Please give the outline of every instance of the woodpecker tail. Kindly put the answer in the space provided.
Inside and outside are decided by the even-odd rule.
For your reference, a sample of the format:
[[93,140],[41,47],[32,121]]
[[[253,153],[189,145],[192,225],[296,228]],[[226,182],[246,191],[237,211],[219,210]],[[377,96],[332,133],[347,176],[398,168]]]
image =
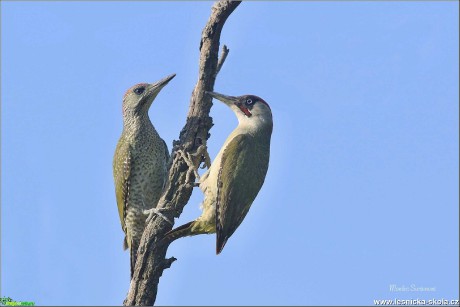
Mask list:
[[194,224],[195,221],[192,221],[176,228],[166,233],[162,240],[170,243],[182,237],[194,235],[192,232],[192,228]]
[[137,258],[137,254],[138,246],[137,244],[131,244],[130,251],[130,273],[131,279],[132,279],[134,272],[136,262]]
[[216,255],[219,255],[222,251],[229,237],[226,237],[222,238],[219,232],[217,232],[216,243]]

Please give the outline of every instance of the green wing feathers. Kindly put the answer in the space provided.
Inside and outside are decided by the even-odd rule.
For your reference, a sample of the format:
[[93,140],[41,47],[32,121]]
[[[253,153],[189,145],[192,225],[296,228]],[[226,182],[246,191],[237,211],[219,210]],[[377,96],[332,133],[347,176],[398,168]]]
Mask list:
[[[114,171],[115,187],[117,204],[119,216],[122,228],[126,234],[125,222],[126,214],[126,210],[128,203],[128,197],[130,186],[131,157],[130,154],[129,145],[128,145],[120,140],[117,146],[113,164]],[[124,245],[124,250],[130,245],[125,238]]]
[[216,253],[219,254],[223,249],[228,238],[234,233],[245,217],[252,203],[256,197],[263,184],[268,169],[269,157],[269,142],[263,142],[266,146],[260,146],[260,142],[256,142],[255,137],[247,134],[237,136],[229,143],[222,156],[221,165],[218,176],[218,187],[216,203]]

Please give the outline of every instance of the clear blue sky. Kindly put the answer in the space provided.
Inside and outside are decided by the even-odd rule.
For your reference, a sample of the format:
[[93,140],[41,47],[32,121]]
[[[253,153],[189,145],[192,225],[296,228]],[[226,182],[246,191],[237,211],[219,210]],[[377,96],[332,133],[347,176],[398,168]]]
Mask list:
[[[266,181],[249,214],[220,255],[216,257],[214,235],[181,239],[172,245],[168,254],[179,259],[161,278],[157,300],[158,305],[231,305],[254,304],[323,305],[342,304],[373,305],[373,299],[453,299],[459,296],[459,58],[458,2],[247,2],[240,5],[227,21],[221,39],[231,50],[214,89],[228,95],[254,94],[262,97],[272,106],[274,125],[270,166]],[[185,122],[190,95],[197,78],[199,38],[210,13],[211,2],[1,2],[1,295],[21,301],[34,301],[39,305],[117,305],[123,302],[129,283],[129,254],[122,250],[123,233],[119,223],[112,176],[112,156],[122,128],[121,101],[125,90],[138,82],[153,82],[171,73],[178,74],[157,98],[149,113],[155,126],[170,147]],[[208,146],[213,158],[237,122],[232,112],[217,101],[211,111],[215,123]],[[202,196],[197,188],[177,226],[198,217]],[[390,291],[390,285],[435,288],[433,292]]]

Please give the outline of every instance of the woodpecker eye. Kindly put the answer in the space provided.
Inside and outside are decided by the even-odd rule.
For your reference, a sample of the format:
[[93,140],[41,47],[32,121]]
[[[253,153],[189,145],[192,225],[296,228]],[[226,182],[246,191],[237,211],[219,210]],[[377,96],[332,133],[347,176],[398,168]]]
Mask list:
[[249,106],[253,104],[253,100],[249,98],[248,98],[245,103],[248,107]]
[[138,95],[142,94],[145,90],[145,89],[144,87],[140,87],[135,89],[132,91]]

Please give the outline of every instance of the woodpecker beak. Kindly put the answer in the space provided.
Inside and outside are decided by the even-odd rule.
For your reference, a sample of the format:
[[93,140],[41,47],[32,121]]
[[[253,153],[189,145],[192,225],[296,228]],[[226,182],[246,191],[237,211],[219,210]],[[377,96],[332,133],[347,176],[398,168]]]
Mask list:
[[232,108],[234,106],[235,106],[244,113],[247,117],[251,117],[252,115],[250,111],[244,106],[242,104],[239,99],[239,97],[231,96],[224,95],[216,92],[210,92],[206,91],[206,93],[216,99],[221,101],[227,105]]
[[237,101],[238,103],[238,99],[237,97],[224,95],[216,92],[209,92],[207,91],[206,93],[214,98],[219,100],[223,102],[227,105],[231,107],[232,105],[236,105]]
[[155,93],[156,94],[158,94],[163,87],[168,84],[169,81],[173,79],[176,75],[177,74],[172,74],[156,82],[149,85],[147,91],[148,89],[148,92],[149,96]]

